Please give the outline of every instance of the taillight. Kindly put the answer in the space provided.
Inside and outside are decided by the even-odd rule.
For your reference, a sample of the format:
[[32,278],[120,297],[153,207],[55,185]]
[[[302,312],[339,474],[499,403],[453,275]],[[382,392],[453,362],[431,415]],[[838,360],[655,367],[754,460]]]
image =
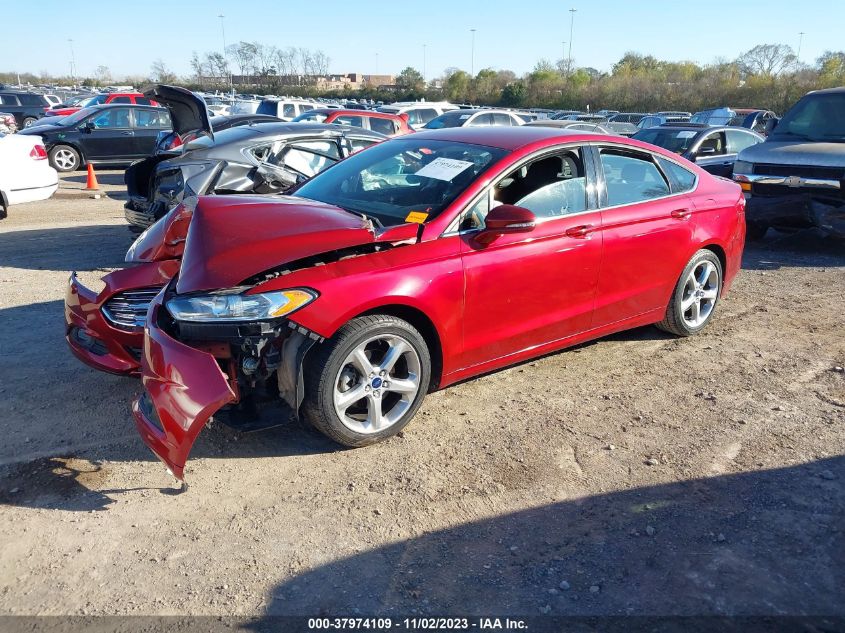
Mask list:
[[180,147],[183,143],[182,139],[176,134],[174,134],[167,144],[165,148],[167,150],[171,150]]
[[48,158],[45,146],[41,145],[35,145],[32,149],[29,155],[33,160],[44,160]]

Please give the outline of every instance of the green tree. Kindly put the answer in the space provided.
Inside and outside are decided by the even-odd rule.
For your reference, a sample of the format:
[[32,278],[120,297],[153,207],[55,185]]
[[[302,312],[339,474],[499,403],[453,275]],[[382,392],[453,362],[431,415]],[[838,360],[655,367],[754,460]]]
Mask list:
[[456,70],[447,77],[444,83],[444,92],[447,99],[454,102],[462,102],[468,100],[470,89],[471,79],[469,74],[461,70]]
[[412,67],[407,67],[400,72],[395,81],[397,86],[402,89],[415,92],[424,90],[424,79],[421,73]]
[[524,105],[527,95],[527,89],[525,85],[522,81],[516,81],[507,85],[506,85],[502,91],[501,101],[502,105],[516,107]]

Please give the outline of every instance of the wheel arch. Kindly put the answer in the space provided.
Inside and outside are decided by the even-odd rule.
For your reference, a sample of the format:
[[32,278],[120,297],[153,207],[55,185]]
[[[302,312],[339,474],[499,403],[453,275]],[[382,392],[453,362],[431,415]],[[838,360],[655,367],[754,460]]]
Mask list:
[[356,318],[362,316],[381,314],[389,315],[406,321],[419,331],[428,345],[432,363],[429,390],[432,391],[437,389],[440,383],[443,367],[443,354],[441,338],[437,329],[430,317],[418,308],[405,304],[393,303],[370,308],[352,317]]
[[727,273],[727,255],[725,249],[720,244],[713,242],[704,244],[700,247],[700,250],[708,250],[714,253],[719,260],[722,270],[722,285],[724,288],[724,280]]

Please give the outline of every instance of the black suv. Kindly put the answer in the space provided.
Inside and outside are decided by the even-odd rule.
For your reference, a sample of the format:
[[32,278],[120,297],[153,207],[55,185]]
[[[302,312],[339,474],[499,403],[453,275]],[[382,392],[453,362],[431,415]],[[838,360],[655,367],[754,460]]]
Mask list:
[[5,90],[0,89],[0,111],[7,112],[14,115],[18,128],[22,129],[31,125],[37,120],[43,117],[45,113],[51,106],[42,95],[38,94],[21,91]]

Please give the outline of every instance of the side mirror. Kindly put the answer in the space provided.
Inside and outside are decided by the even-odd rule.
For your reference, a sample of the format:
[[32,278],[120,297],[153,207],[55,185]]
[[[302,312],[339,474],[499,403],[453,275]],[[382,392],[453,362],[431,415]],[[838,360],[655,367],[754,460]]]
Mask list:
[[504,234],[523,233],[532,231],[536,225],[536,215],[527,208],[506,204],[495,207],[486,215],[485,228],[475,237],[475,241],[485,245],[492,243],[495,239]]
[[79,130],[84,133],[91,133],[91,132],[94,128],[94,124],[90,121],[86,121],[86,122],[79,126]]
[[771,133],[776,127],[779,121],[779,119],[773,117],[767,120],[764,127],[764,134],[767,135]]

